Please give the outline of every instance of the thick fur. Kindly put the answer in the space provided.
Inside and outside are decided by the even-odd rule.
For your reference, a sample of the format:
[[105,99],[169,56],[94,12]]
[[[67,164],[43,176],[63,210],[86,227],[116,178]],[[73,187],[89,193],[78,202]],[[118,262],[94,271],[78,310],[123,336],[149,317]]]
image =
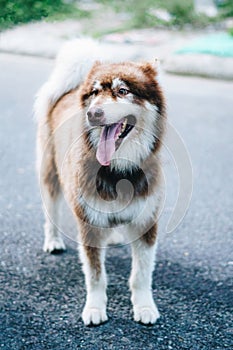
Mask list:
[[[151,63],[108,63],[99,61],[99,52],[95,42],[76,40],[67,44],[58,56],[54,70],[48,81],[39,91],[35,105],[35,113],[38,124],[37,151],[37,167],[39,175],[45,215],[45,235],[44,250],[50,252],[64,250],[65,246],[56,226],[59,212],[59,198],[62,191],[70,205],[77,221],[78,230],[82,243],[79,248],[86,282],[87,296],[82,316],[85,325],[98,324],[107,320],[106,306],[107,302],[106,290],[107,281],[104,263],[105,247],[118,228],[126,241],[132,244],[132,270],[130,278],[131,297],[135,320],[146,324],[155,322],[160,315],[154,302],[151,287],[156,247],[157,219],[161,198],[161,190],[159,152],[165,125],[165,106],[163,94],[157,80],[157,70]],[[88,117],[91,111],[101,110],[104,117],[104,125],[116,125],[123,116],[133,116],[136,124],[113,154],[110,164],[103,166],[98,162],[96,155],[101,136],[102,125],[91,126]]]

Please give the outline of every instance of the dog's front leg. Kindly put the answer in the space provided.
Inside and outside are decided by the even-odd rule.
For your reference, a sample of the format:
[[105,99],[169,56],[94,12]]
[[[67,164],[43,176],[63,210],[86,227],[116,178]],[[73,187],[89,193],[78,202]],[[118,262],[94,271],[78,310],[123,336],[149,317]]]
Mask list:
[[[106,321],[107,319],[106,309],[107,299],[106,291],[107,281],[104,262],[105,258],[105,248],[100,248],[97,244],[96,239],[90,240],[91,239],[86,239],[87,235],[95,237],[100,233],[95,231],[94,227],[88,234],[82,232],[82,237],[86,236],[83,240],[83,245],[80,245],[79,249],[80,253],[80,257],[83,265],[83,269],[85,276],[86,287],[87,293],[85,306],[83,310],[82,317],[83,321],[85,325],[97,325]],[[90,245],[85,245],[88,243]]]
[[146,324],[154,324],[159,317],[159,313],[156,304],[154,303],[152,291],[152,275],[154,267],[156,244],[155,245],[156,233],[156,224],[144,235],[139,239],[131,243],[132,253],[132,268],[130,280],[131,295],[131,299],[133,306],[134,316],[134,320]]

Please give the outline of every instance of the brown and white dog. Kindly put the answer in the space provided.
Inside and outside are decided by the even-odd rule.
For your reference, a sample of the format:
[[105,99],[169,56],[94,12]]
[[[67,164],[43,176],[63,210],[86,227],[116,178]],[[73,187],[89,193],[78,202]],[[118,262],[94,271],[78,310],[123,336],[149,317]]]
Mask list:
[[101,61],[95,61],[93,43],[81,40],[74,40],[65,45],[58,57],[54,70],[48,81],[39,91],[35,105],[35,112],[38,124],[37,155],[37,162],[45,215],[45,235],[44,250],[48,252],[64,250],[65,246],[56,224],[58,217],[58,205],[61,191],[71,207],[76,219],[81,242],[79,249],[84,271],[87,291],[86,303],[82,315],[85,325],[99,324],[107,320],[106,307],[107,302],[106,289],[107,284],[104,263],[104,256],[109,239],[118,229],[127,243],[131,243],[132,251],[132,270],[130,278],[130,286],[135,320],[145,324],[154,323],[160,315],[154,302],[151,287],[155,256],[158,212],[161,201],[161,182],[159,152],[165,124],[165,104],[163,94],[157,79],[156,67],[149,63],[105,63]]

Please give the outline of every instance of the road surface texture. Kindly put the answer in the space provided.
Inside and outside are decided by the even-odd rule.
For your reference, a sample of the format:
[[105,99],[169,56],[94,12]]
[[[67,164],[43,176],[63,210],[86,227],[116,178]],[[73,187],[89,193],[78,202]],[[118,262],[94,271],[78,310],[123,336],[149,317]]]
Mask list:
[[187,213],[179,226],[171,233],[166,232],[167,221],[175,202],[178,189],[176,170],[171,158],[164,156],[164,162],[166,177],[166,205],[161,217],[157,263],[154,274],[153,293],[162,316],[154,326],[144,326],[133,321],[127,280],[130,272],[130,250],[128,246],[110,248],[107,255],[107,269],[109,278],[108,295],[109,299],[108,308],[109,322],[98,327],[85,327],[80,318],[85,296],[84,279],[77,256],[76,243],[66,237],[67,251],[61,255],[49,255],[42,252],[43,236],[43,218],[39,191],[35,171],[35,137],[36,127],[32,117],[33,97],[50,72],[52,62],[44,59],[12,56],[1,54],[0,59],[1,70],[0,93],[0,174],[1,288],[0,339],[1,349],[7,350],[22,349],[123,349],[191,349],[195,350],[208,349],[233,349],[232,305],[231,282],[233,262],[232,249],[233,209],[233,140],[232,83],[186,77],[164,76],[163,81],[167,97],[169,119],[183,139],[191,158],[193,170],[193,196]]

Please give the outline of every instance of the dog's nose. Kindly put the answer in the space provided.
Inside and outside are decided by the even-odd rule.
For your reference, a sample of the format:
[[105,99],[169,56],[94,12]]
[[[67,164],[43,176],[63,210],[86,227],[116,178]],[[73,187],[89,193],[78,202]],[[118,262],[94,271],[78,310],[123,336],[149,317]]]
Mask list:
[[104,122],[104,112],[100,107],[96,108],[92,107],[94,108],[89,109],[87,113],[88,120],[90,124],[90,125],[94,126],[103,124]]

